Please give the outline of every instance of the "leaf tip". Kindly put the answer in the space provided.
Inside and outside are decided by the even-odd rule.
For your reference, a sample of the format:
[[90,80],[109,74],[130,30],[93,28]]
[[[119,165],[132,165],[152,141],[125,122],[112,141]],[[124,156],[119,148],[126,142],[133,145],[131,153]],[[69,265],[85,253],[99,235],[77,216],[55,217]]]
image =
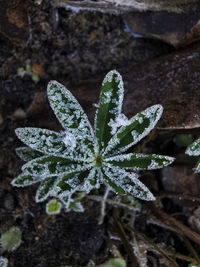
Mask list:
[[47,91],[49,91],[50,90],[52,86],[57,86],[55,85],[59,84],[56,80],[52,80],[48,82],[47,87]]
[[171,164],[175,161],[176,158],[172,157],[167,156],[169,157],[165,158],[169,161],[165,166],[167,166]]
[[25,187],[21,184],[17,183],[18,178],[17,180],[17,178],[19,177],[16,178],[11,181],[11,185],[17,187]]
[[161,104],[157,104],[153,106],[156,108],[154,109],[157,109],[158,114],[161,116],[163,112],[163,110],[164,110],[162,105]]
[[16,136],[20,139],[21,133],[24,128],[16,128],[15,131]]

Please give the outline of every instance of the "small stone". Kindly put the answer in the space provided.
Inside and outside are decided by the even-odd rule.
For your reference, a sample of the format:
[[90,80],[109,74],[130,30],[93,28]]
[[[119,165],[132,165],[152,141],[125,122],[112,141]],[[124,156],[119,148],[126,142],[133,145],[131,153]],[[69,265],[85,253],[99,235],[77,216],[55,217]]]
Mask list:
[[198,207],[198,208],[194,210],[192,215],[189,217],[188,222],[192,229],[193,229],[199,233],[200,233],[200,207]]
[[4,203],[3,201],[4,207],[5,209],[9,211],[12,211],[14,208],[14,200],[13,196],[9,193],[7,193],[4,198]]
[[41,65],[37,64],[33,64],[32,69],[33,73],[40,76],[44,71]]
[[13,114],[13,117],[16,119],[25,119],[26,118],[26,114],[23,109],[19,108],[15,110]]
[[41,5],[43,0],[35,0],[34,2],[36,3],[34,4]]

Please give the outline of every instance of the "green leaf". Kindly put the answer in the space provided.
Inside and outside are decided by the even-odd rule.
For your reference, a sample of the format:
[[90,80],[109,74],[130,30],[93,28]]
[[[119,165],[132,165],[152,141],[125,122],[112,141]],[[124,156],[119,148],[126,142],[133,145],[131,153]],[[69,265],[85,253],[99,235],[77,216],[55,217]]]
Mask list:
[[73,172],[80,171],[83,169],[86,169],[91,168],[91,164],[85,165],[87,164],[82,164],[66,159],[60,157],[50,156],[44,156],[39,158],[38,158],[31,161],[22,166],[22,170],[28,174],[32,175],[33,176],[39,176],[42,178],[60,175]]
[[99,175],[99,168],[93,168],[90,170],[83,170],[80,172],[73,172],[63,176],[59,181],[57,184],[57,187],[59,187],[61,191],[66,191],[66,190],[70,191],[70,190],[80,191],[87,193],[89,193],[90,190],[94,188],[99,188],[100,184]]
[[104,266],[105,267],[126,267],[126,263],[124,259],[118,258],[112,258],[114,259],[110,259]]
[[69,179],[73,178],[77,173],[75,172],[73,172],[62,176],[60,176],[60,180],[59,178],[56,185],[58,189],[58,193],[61,193],[67,191],[71,191],[72,189],[72,188],[68,183]]
[[80,105],[71,93],[62,85],[56,81],[51,81],[48,83],[48,87],[47,91],[50,104],[56,116],[65,130],[69,131],[69,133],[74,135],[77,142],[81,142],[81,144],[83,151],[89,148],[89,149],[93,151],[94,133],[90,123],[85,113]]
[[36,158],[43,156],[43,154],[42,153],[32,149],[28,147],[20,147],[16,149],[16,152],[19,157],[23,160],[27,162]]
[[191,156],[199,156],[200,154],[200,138],[199,138],[190,145],[188,147],[185,153]]
[[129,154],[120,155],[104,159],[106,160],[104,161],[113,165],[113,166],[117,166],[134,169],[135,170],[147,169],[148,170],[161,168],[170,164],[174,161],[174,158],[166,156],[157,155],[153,154],[148,155],[142,154],[129,153]]
[[35,128],[30,127],[27,127],[23,128],[16,128],[15,132],[18,138],[28,146],[34,150],[36,150],[42,153],[49,155],[53,155],[63,157],[65,158],[78,159],[80,158],[78,154],[74,149],[72,150],[70,145],[66,146],[64,141],[65,141],[63,133],[59,133],[45,129]]
[[0,257],[0,267],[7,267],[8,265],[8,259],[1,256]]
[[21,242],[21,232],[19,228],[15,227],[11,227],[9,230],[2,234],[0,241],[0,242],[2,246],[3,250],[12,251],[18,248]]
[[55,185],[56,181],[56,178],[58,177],[49,177],[47,178],[43,181],[41,183],[37,191],[36,196],[36,202],[41,202],[47,199],[47,198],[51,193]]
[[117,154],[125,151],[133,145],[137,143],[149,133],[154,127],[162,115],[163,109],[161,105],[154,105],[139,113],[131,119],[129,120],[129,124],[120,128],[119,130],[113,137],[109,142],[108,145],[103,154],[104,156]]
[[32,80],[36,83],[39,82],[40,79],[39,75],[35,74],[32,74],[31,76]]
[[67,211],[71,211],[72,210],[76,212],[84,212],[84,208],[81,203],[82,202],[72,201],[71,201],[67,210]]
[[[57,190],[56,196],[63,202],[65,202],[66,209],[67,207],[68,209],[71,200],[71,196],[76,192],[81,191],[79,192],[84,192],[84,194],[88,194],[93,188],[97,187],[97,184],[93,185],[91,181],[95,174],[96,170],[96,168],[94,168],[94,169],[82,171],[83,172],[76,172],[68,174],[60,178],[56,184]],[[99,180],[97,182],[99,185]]]
[[63,194],[57,195],[55,196],[59,199],[60,203],[61,201],[62,203],[66,209],[67,211],[70,204],[72,194],[70,192],[67,196],[67,194]]
[[102,86],[99,105],[97,111],[95,121],[95,126],[97,141],[98,139],[99,149],[101,150],[106,147],[107,144],[113,134],[112,133],[113,127],[112,127],[116,121],[117,118],[121,112],[124,91],[122,78],[120,74],[115,70],[111,70],[106,76],[103,81]]
[[107,182],[114,190],[115,191],[120,194],[126,193],[130,194],[135,197],[139,198],[143,200],[150,201],[155,200],[154,196],[152,194],[146,186],[137,179],[138,177],[139,176],[135,173],[129,173],[127,172],[123,169],[119,167],[109,164],[107,165],[105,164],[102,169],[104,176],[105,182]]
[[[93,174],[93,170],[85,170],[85,171],[73,173],[73,174],[71,173],[70,177],[68,176],[64,177],[57,185],[58,186],[63,190],[66,186],[66,183],[71,188],[72,192],[78,191],[82,191],[86,192],[91,190],[90,187],[92,187],[88,184],[90,184],[89,180],[91,176],[91,171]],[[65,185],[65,186],[63,189],[63,185]],[[61,186],[62,184],[62,188]]]
[[197,161],[194,171],[195,169],[195,173],[200,173],[200,160],[199,158],[198,163]]
[[11,182],[12,185],[18,187],[23,187],[31,185],[36,183],[40,181],[42,179],[38,176],[32,176],[26,173],[22,173]]
[[93,167],[93,170],[92,168],[88,177],[89,187],[90,189],[90,185],[91,186],[96,189],[99,189],[100,188],[100,184],[103,183],[103,177],[102,172],[100,167]]
[[49,201],[46,206],[46,213],[49,215],[56,215],[60,213],[62,206],[62,205],[57,199],[53,199]]

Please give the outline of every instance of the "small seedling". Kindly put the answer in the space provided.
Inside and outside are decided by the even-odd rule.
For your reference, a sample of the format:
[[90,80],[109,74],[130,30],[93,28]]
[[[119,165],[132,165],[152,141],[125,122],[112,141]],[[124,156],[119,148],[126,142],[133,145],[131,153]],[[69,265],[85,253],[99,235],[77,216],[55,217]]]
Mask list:
[[18,70],[18,75],[22,78],[26,75],[30,76],[33,82],[38,83],[40,79],[40,77],[31,70],[31,66],[28,64],[27,64],[25,69],[22,67],[21,66]]
[[[87,194],[94,189],[98,189],[101,184],[105,184],[115,192],[122,195],[129,194],[134,197],[149,201],[155,200],[154,196],[144,184],[140,182],[138,171],[144,169],[149,170],[161,168],[172,163],[175,158],[153,154],[149,155],[132,153],[125,153],[130,147],[136,144],[152,130],[162,115],[163,109],[161,105],[155,105],[148,108],[128,120],[122,112],[122,107],[124,91],[122,77],[117,71],[113,70],[108,73],[104,79],[102,85],[102,89],[94,123],[94,131],[82,108],[72,94],[62,85],[54,80],[48,83],[48,97],[52,108],[64,129],[63,131],[59,132],[44,129],[27,127],[16,129],[16,134],[21,141],[25,143],[28,147],[17,148],[17,153],[22,159],[28,162],[22,166],[22,173],[12,181],[13,186],[22,187],[37,183],[41,183],[36,194],[36,202],[40,202],[46,200],[49,196],[58,199],[65,207],[68,210],[72,209],[78,211],[83,209],[73,196],[80,192]],[[47,208],[47,212],[51,213],[52,201]],[[56,204],[56,214],[60,209],[58,204]]]
[[0,243],[2,247],[3,251],[11,251],[16,250],[19,246],[21,242],[21,232],[19,228],[15,227],[11,227],[10,229],[1,235]]
[[[200,154],[200,138],[199,138],[190,145],[187,148],[185,153],[189,155],[190,156],[199,156]],[[199,173],[200,171],[200,159],[199,159],[196,164],[195,168],[194,169],[195,173]]]
[[49,201],[46,206],[46,210],[47,214],[52,215],[54,215],[59,214],[62,207],[62,205],[57,199],[53,199]]

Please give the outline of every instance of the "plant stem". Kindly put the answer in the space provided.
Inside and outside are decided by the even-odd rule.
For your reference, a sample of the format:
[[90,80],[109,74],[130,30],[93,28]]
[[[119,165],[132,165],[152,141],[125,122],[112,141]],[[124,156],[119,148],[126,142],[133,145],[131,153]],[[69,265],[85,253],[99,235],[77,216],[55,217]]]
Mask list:
[[105,215],[106,201],[110,190],[109,186],[106,186],[106,189],[103,197],[101,201],[101,211],[99,220],[99,224],[102,224],[104,220]]
[[[110,205],[115,206],[122,208],[124,208],[135,211],[137,210],[137,208],[129,206],[126,204],[110,199],[106,199],[106,201],[105,202]],[[102,202],[102,198],[101,196],[91,195],[86,195],[85,197],[88,199],[93,200],[98,202]]]

